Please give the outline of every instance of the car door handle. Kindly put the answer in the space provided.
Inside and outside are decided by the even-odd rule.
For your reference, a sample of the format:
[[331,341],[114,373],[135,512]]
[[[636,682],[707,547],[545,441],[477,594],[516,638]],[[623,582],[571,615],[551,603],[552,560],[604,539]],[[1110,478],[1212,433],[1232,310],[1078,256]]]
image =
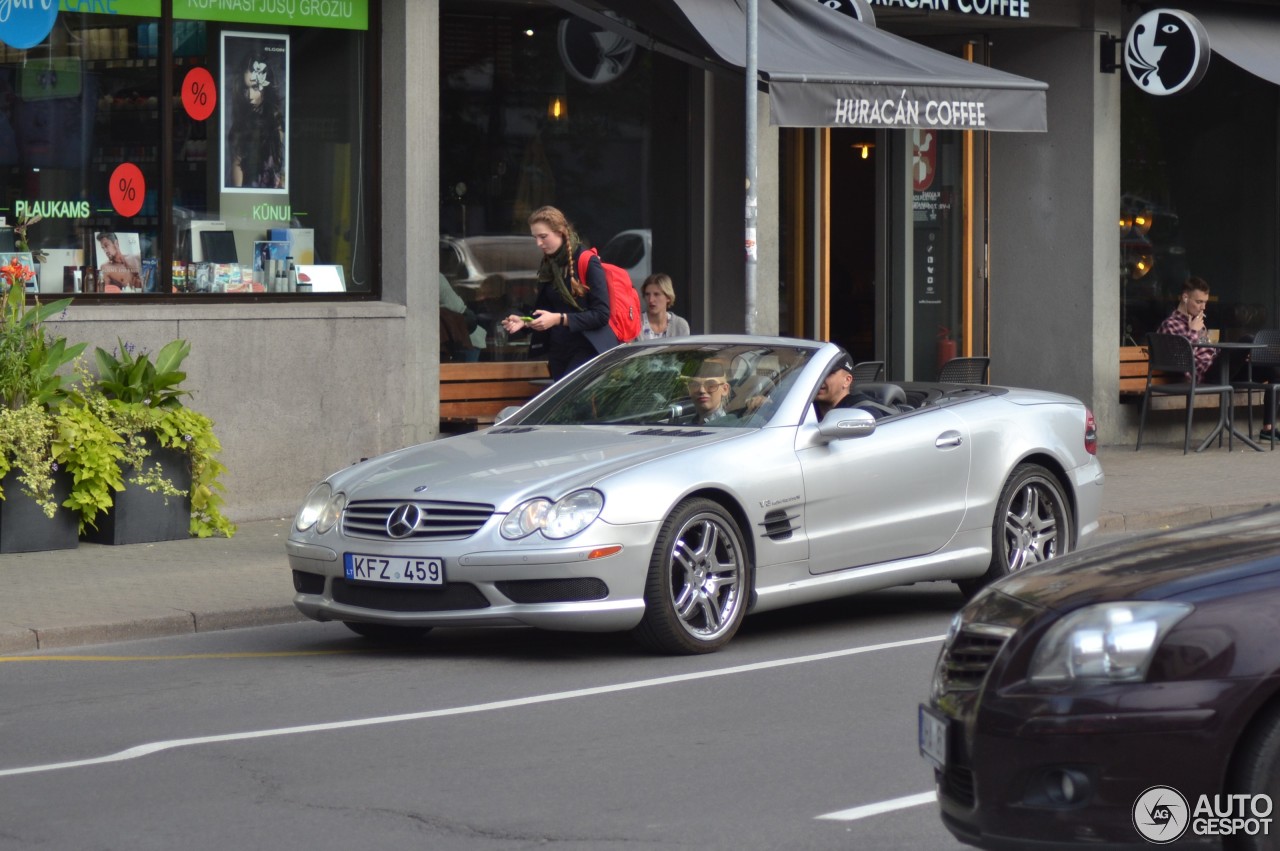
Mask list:
[[957,447],[961,445],[963,441],[962,435],[956,431],[947,431],[938,436],[935,441],[935,448],[944,448]]

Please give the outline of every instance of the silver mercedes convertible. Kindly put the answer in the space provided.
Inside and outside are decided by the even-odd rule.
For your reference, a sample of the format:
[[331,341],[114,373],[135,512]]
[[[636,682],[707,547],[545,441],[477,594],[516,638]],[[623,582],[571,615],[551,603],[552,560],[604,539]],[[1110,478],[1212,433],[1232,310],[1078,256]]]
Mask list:
[[1092,414],[1079,400],[1050,392],[994,386],[912,382],[856,384],[858,403],[819,414],[815,401],[821,383],[848,356],[834,343],[750,336],[694,336],[618,346],[560,380],[519,409],[506,410],[496,426],[395,451],[338,471],[312,489],[295,520],[287,547],[299,611],[319,621],[341,621],[358,634],[381,640],[416,640],[433,627],[521,626],[578,631],[631,631],[645,646],[674,655],[712,652],[729,642],[747,614],[926,580],[953,580],[970,595],[995,578],[1082,546],[1096,533],[1103,482]]

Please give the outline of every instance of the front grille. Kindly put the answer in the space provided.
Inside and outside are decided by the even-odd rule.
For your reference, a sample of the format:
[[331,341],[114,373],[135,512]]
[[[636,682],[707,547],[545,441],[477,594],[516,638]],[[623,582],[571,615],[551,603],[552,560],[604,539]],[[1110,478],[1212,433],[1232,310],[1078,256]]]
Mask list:
[[965,629],[958,634],[944,653],[941,665],[945,681],[944,690],[975,690],[979,688],[1006,640],[1005,636],[979,633]]
[[294,570],[292,572],[294,589],[299,593],[317,595],[323,593],[325,580],[325,576],[306,572]]
[[975,802],[974,781],[973,774],[970,769],[958,766],[948,766],[943,778],[944,793],[954,801],[968,807],[972,807]]
[[609,592],[607,585],[603,580],[596,578],[565,578],[561,579],[500,581],[495,583],[497,590],[516,603],[528,604],[541,603],[576,602],[603,599],[607,597]]
[[407,504],[415,505],[420,513],[420,518],[415,528],[407,535],[396,540],[440,541],[465,539],[476,533],[494,513],[494,505],[423,500],[412,501],[394,500],[366,500],[349,503],[343,515],[342,533],[352,537],[379,540],[392,540],[387,528],[392,512]]
[[949,798],[966,807],[972,807],[976,800],[974,775],[966,741],[954,723],[948,735],[948,751],[946,768],[941,777],[941,791]]
[[402,612],[429,612],[480,609],[489,607],[488,601],[472,583],[451,583],[442,588],[424,588],[393,586],[363,585],[351,583],[336,577],[332,582],[332,594],[335,602],[369,609]]

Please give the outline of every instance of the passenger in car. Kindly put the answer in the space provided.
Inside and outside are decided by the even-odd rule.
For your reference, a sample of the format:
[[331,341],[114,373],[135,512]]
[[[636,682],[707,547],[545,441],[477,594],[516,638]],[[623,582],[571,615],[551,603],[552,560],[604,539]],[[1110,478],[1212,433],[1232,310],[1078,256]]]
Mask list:
[[814,403],[819,420],[829,411],[836,408],[861,408],[870,412],[878,419],[889,416],[894,412],[869,395],[853,390],[853,363],[851,357],[846,354],[839,359],[819,386]]

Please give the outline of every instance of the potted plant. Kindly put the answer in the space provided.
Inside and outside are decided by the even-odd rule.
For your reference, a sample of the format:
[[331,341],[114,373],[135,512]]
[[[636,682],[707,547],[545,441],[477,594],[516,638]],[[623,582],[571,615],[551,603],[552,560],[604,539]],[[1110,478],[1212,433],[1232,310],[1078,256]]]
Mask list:
[[[220,479],[226,468],[216,458],[221,449],[210,418],[182,404],[181,397],[190,394],[180,386],[187,376],[179,367],[190,352],[190,343],[180,339],[166,344],[154,357],[120,341],[116,354],[97,347],[94,354],[98,370],[96,379],[84,377],[63,421],[67,429],[54,445],[54,455],[86,474],[71,495],[72,506],[81,513],[85,540],[112,544],[234,534],[235,527],[222,513],[224,487]],[[90,459],[83,457],[84,438],[96,423],[105,423],[120,442],[120,457],[111,459],[123,481],[116,481],[106,464],[111,452]]]
[[16,259],[0,268],[0,553],[75,547],[77,543],[75,515],[58,509],[73,487],[67,471],[58,466],[53,450],[61,407],[68,397],[70,379],[59,371],[80,356],[85,344],[68,346],[65,339],[49,337],[43,323],[66,308],[69,298],[41,306],[38,299],[28,307],[24,288],[33,271]]

